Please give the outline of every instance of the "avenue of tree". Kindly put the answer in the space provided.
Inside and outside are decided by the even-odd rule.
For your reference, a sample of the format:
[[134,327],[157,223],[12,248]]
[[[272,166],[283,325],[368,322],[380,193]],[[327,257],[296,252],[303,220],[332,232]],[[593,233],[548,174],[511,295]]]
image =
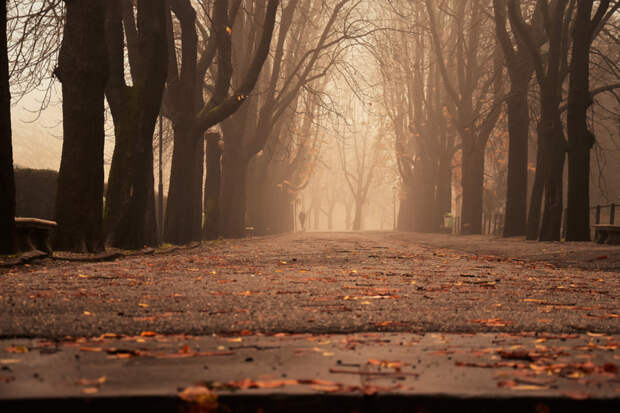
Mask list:
[[[597,143],[597,122],[619,120],[620,56],[620,1],[606,0],[329,0],[7,0],[0,3],[0,254],[15,253],[15,193],[11,123],[11,92],[18,98],[57,81],[62,91],[63,145],[56,197],[55,250],[97,252],[109,247],[133,250],[164,243],[177,244],[228,237],[293,231],[300,210],[306,209],[309,227],[317,228],[321,216],[332,230],[335,209],[342,204],[347,228],[360,231],[369,212],[380,215],[382,228],[391,211],[387,200],[371,212],[371,199],[397,197],[400,213],[393,218],[399,231],[443,232],[446,215],[460,215],[463,234],[481,234],[485,211],[502,211],[504,236],[525,236],[529,239],[583,241],[590,239],[591,152]],[[166,194],[155,187],[157,125],[169,125],[171,151],[164,155],[171,169]],[[115,146],[106,187],[104,172],[106,110],[111,114]]]

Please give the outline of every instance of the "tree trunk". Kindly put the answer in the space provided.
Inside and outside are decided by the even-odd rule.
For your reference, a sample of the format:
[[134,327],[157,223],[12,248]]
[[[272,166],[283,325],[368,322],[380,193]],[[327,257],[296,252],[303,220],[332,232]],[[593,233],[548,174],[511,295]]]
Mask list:
[[525,235],[526,231],[528,161],[529,112],[528,99],[527,93],[531,72],[530,70],[527,75],[511,77],[511,90],[507,100],[509,142],[508,163],[507,192],[505,218],[503,236],[507,237]]
[[198,172],[198,164],[204,161],[197,162],[197,152],[200,140],[193,134],[187,118],[173,125],[175,134],[171,170],[169,191],[166,212],[166,219],[164,241],[172,244],[183,245],[195,240],[195,231],[201,228],[201,223],[196,221],[196,213],[200,214],[202,210],[196,201],[197,196],[202,204],[202,173],[199,180],[197,176]]
[[462,234],[482,234],[483,189],[484,165],[484,159],[485,147],[481,145],[471,144],[465,146],[463,150],[462,171],[462,222]]
[[9,71],[7,49],[7,36],[6,1],[2,1],[0,5],[0,186],[1,190],[0,195],[0,235],[0,254],[12,254],[16,251],[15,238],[15,217],[16,201],[12,146],[10,103]]
[[[313,209],[314,217],[314,227],[312,228],[316,231],[319,230],[320,224],[320,210],[317,206]],[[348,214],[347,218],[347,222],[350,223],[350,209],[347,209]],[[348,228],[349,230],[351,227],[348,223]]]
[[436,209],[438,212],[438,223],[440,227],[443,226],[443,219],[444,215],[451,212],[452,208],[452,174],[451,157],[446,154],[442,154],[439,164],[438,179],[436,198]]
[[530,199],[529,210],[527,220],[527,225],[526,240],[534,240],[538,239],[540,228],[541,207],[543,199],[544,183],[547,166],[545,160],[546,156],[545,151],[544,139],[541,125],[539,123],[537,130],[537,142],[536,169]]
[[417,181],[418,181],[417,189],[415,193],[417,194],[413,221],[415,222],[414,231],[424,233],[428,233],[433,232],[436,228],[435,222],[436,218],[435,201],[435,187],[436,177],[433,170],[431,160],[425,159],[420,162],[421,168]]
[[167,114],[173,123],[174,135],[174,142],[164,236],[164,241],[179,245],[201,240],[203,236],[202,219],[203,205],[204,146],[203,133],[196,126],[196,119],[198,108],[203,106],[202,85],[198,69],[198,57],[196,12],[189,0],[171,2],[170,12],[174,12],[179,22],[181,38],[181,49],[177,58],[176,43],[169,44],[169,59],[170,71],[167,84],[166,100]]
[[560,121],[558,116],[556,126],[553,130],[551,135],[547,141],[548,146],[546,150],[548,157],[547,161],[550,165],[545,182],[545,196],[543,216],[539,238],[542,241],[559,241],[561,237],[561,229],[563,206],[563,183],[564,167],[566,155],[564,138],[561,130],[558,126]]
[[131,183],[126,178],[126,172],[131,168],[129,155],[131,148],[131,142],[139,132],[135,121],[139,112],[138,103],[130,88],[123,88],[119,91],[108,88],[106,92],[107,97],[114,121],[115,137],[115,143],[108,181],[104,213],[104,225],[106,241],[110,242],[115,236],[114,232],[118,229],[123,209],[129,204],[131,196]]
[[207,173],[205,185],[205,211],[206,209],[204,232],[206,240],[214,240],[219,236],[218,229],[218,224],[220,217],[220,211],[221,171],[221,163],[222,153],[220,145],[220,134],[211,133],[206,136],[207,144]]
[[407,187],[412,185],[410,183],[404,182],[402,187],[406,187],[404,196],[400,200],[399,212],[398,217],[397,226],[398,230],[403,231],[412,231],[414,226],[413,225],[413,216],[412,212],[415,208],[415,201],[413,198],[413,190]]
[[[115,159],[124,159],[120,166],[113,166],[121,177],[113,182],[122,182],[128,189],[126,197],[120,204],[111,203],[108,212],[113,219],[108,237],[112,246],[125,249],[139,249],[147,245],[154,246],[158,244],[157,227],[155,209],[153,159],[153,135],[157,118],[159,114],[167,71],[166,4],[165,0],[137,0],[137,13],[136,50],[133,51],[136,64],[132,71],[134,86],[126,89],[123,76],[119,76],[119,57],[115,56],[113,76],[115,81],[108,89],[108,100],[113,113],[117,113],[115,124],[124,121],[135,124],[136,131],[134,135],[127,138],[127,152]],[[112,95],[124,90],[131,97],[124,101],[116,101]],[[130,121],[118,117],[118,113],[135,113],[135,118]],[[111,187],[112,181],[108,189],[111,194],[119,190]],[[130,126],[122,126],[122,130],[128,130]],[[114,206],[119,206],[119,210],[112,210]],[[130,19],[134,18],[132,8]],[[118,41],[118,37],[110,40]]]
[[102,228],[104,172],[103,168],[104,130],[104,93],[108,74],[104,30],[104,2],[100,0],[85,0],[78,2],[66,1],[66,20],[58,67],[55,72],[62,84],[63,108],[63,145],[56,204],[56,218],[59,225],[55,235],[54,245],[56,249],[80,252],[95,252],[104,249]]
[[220,217],[220,232],[224,237],[231,238],[242,238],[245,234],[245,214],[247,190],[247,179],[248,163],[242,154],[235,151],[226,145],[222,159],[222,180],[221,211],[227,211]]
[[327,222],[328,230],[331,231],[333,230],[333,217],[334,207],[332,206],[330,206],[327,211]]
[[363,200],[359,199],[355,199],[355,209],[353,222],[352,226],[352,230],[355,231],[360,231],[362,228],[362,222],[363,204]]
[[[573,34],[573,47],[570,70],[567,122],[568,146],[568,191],[566,241],[590,241],[590,233],[589,193],[590,171],[590,152],[595,142],[595,138],[592,132],[588,129],[587,120],[587,110],[592,103],[589,90],[590,45],[592,41],[591,26],[593,24],[590,20],[593,4],[592,0],[578,2],[578,11]],[[607,10],[608,4],[599,6],[601,11]]]
[[191,230],[191,241],[202,241],[203,225],[203,200],[204,172],[205,154],[204,139],[202,136],[194,140],[195,145],[193,162],[194,168],[193,174],[192,189],[191,193],[192,197],[192,210],[193,216]]

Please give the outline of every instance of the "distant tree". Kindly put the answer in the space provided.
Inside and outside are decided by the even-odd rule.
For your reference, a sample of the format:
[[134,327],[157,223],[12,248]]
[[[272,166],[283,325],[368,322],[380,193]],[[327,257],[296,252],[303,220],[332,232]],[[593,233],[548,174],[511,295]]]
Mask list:
[[0,189],[0,254],[12,254],[15,250],[15,207],[16,209],[13,163],[10,104],[9,71],[7,45],[7,16],[6,1],[1,1],[0,6]]
[[[401,182],[400,211],[398,228],[406,231],[429,232],[439,231],[445,214],[452,211],[452,160],[457,149],[455,128],[451,124],[447,106],[452,104],[446,93],[432,46],[432,38],[429,31],[415,29],[426,24],[423,8],[417,5],[412,7],[410,16],[398,16],[392,17],[401,28],[398,34],[386,33],[385,38],[377,38],[375,55],[378,61],[382,77],[384,110],[391,121],[397,167]],[[451,34],[446,24],[437,27],[446,38]]]
[[59,225],[56,234],[54,243],[56,249],[80,252],[88,251],[93,252],[103,249],[102,225],[104,176],[103,164],[104,132],[104,92],[108,74],[104,32],[105,0],[83,0],[81,1],[65,1],[66,13],[63,39],[57,68],[55,74],[62,84],[63,106],[63,145],[56,204],[56,217]]
[[[472,1],[460,0],[453,2],[451,9],[443,9],[430,0],[425,0],[435,57],[450,103],[447,107],[461,141],[462,163],[461,167],[462,205],[461,210],[463,233],[480,234],[482,227],[484,167],[485,151],[489,138],[501,113],[503,98],[501,52],[494,36],[490,36],[484,31],[489,1]],[[437,12],[448,15],[449,20],[443,24],[449,24],[453,31],[451,47],[449,50],[440,34]],[[454,64],[449,65],[453,58]]]
[[371,185],[376,178],[375,173],[378,167],[384,160],[386,152],[384,132],[377,132],[375,138],[370,138],[368,131],[354,131],[352,136],[346,136],[346,133],[338,142],[338,148],[340,161],[346,182],[354,201],[354,215],[352,225],[352,230],[357,231],[363,229],[363,209],[368,200],[368,196]]

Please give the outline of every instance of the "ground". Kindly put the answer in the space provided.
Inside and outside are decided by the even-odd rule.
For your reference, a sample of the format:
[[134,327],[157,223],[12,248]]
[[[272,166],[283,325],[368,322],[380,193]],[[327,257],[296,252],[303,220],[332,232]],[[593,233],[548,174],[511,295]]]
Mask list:
[[[132,370],[153,368],[152,360],[182,359],[199,370],[182,378],[159,365],[160,387],[146,387],[154,394],[174,393],[205,376],[229,386],[207,386],[209,391],[248,390],[270,381],[273,387],[308,387],[303,391],[432,394],[446,390],[439,383],[446,382],[454,395],[511,396],[514,391],[542,392],[545,396],[604,399],[616,406],[620,398],[618,342],[620,336],[620,248],[589,243],[540,243],[480,236],[459,236],[360,232],[359,233],[311,233],[212,242],[173,251],[160,251],[104,262],[69,262],[44,258],[29,264],[0,268],[0,400],[6,395],[2,386],[26,399],[38,386],[33,386],[33,373],[81,355],[82,366],[64,376],[84,374],[87,370],[91,376],[86,382],[93,392],[121,392],[129,387],[121,378],[126,375],[127,360],[151,360]],[[70,383],[67,394],[84,392],[83,376]],[[300,375],[300,365],[313,365],[319,370]],[[92,377],[104,377],[106,383],[90,383]],[[39,396],[53,397],[39,384]],[[461,374],[473,379],[477,386],[467,384]],[[212,366],[207,375],[202,365]]]

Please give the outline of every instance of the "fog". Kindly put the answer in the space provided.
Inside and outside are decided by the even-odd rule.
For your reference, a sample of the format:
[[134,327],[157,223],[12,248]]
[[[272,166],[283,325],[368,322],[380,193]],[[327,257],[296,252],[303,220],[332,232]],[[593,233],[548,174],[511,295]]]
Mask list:
[[[591,2],[592,10],[566,3],[549,10],[548,1],[408,1],[404,0],[182,1],[171,7],[158,3],[114,9],[106,21],[79,10],[106,30],[88,46],[71,44],[70,30],[87,30],[76,20],[56,18],[66,13],[61,1],[47,9],[43,1],[9,3],[9,56],[14,163],[19,167],[60,170],[60,175],[77,174],[72,187],[59,186],[57,199],[78,199],[93,180],[104,179],[86,202],[105,218],[92,218],[86,226],[97,226],[96,237],[77,244],[94,251],[108,245],[124,247],[304,231],[409,231],[520,236],[542,240],[589,240],[597,206],[620,202],[620,70],[620,45],[618,41],[619,2]],[[96,109],[80,103],[79,87],[68,102],[70,80],[100,78]],[[74,70],[67,62],[94,59],[90,75]],[[69,157],[68,144],[97,161]],[[150,10],[153,25],[147,34],[141,8]],[[592,30],[591,40],[580,41],[579,30]],[[95,130],[83,120],[101,119]],[[604,207],[602,220],[614,220]],[[68,60],[58,59],[61,45]],[[95,148],[84,142],[103,142]],[[138,37],[146,46],[136,47]],[[76,245],[58,243],[72,250]]]

